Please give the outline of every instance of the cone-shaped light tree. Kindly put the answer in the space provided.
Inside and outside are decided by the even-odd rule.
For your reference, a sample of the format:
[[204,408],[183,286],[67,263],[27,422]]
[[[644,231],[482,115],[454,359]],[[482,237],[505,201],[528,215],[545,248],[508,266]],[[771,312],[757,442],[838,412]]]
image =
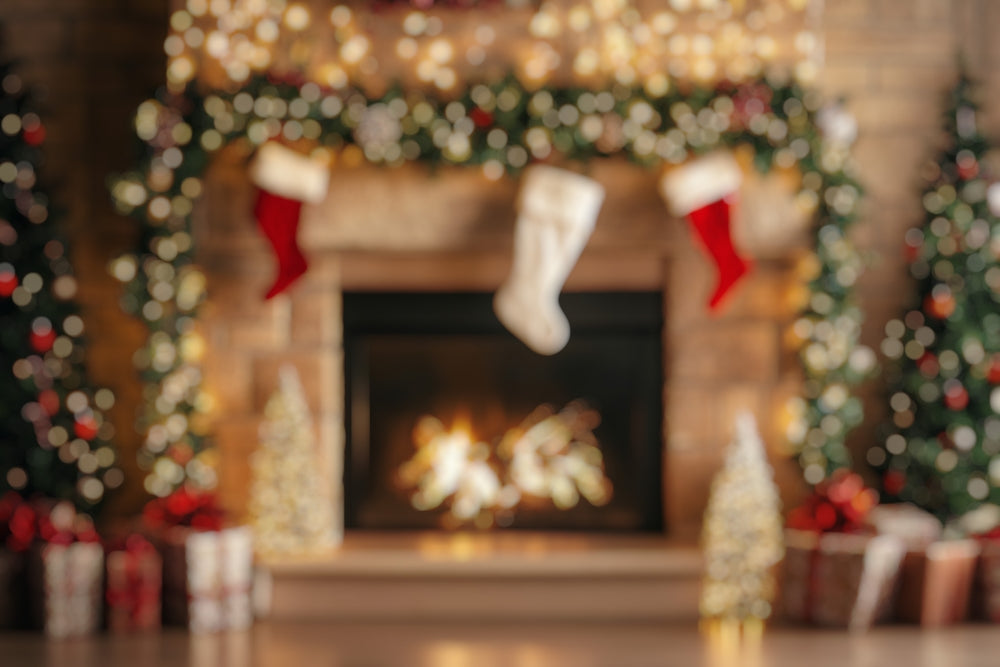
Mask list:
[[279,386],[265,407],[265,421],[260,428],[260,444],[251,461],[252,477],[249,507],[258,552],[265,554],[306,553],[334,546],[336,529],[333,502],[317,450],[312,421],[298,376],[293,367],[283,367],[280,373]]
[[755,623],[770,617],[775,593],[774,568],[784,553],[782,520],[778,490],[753,416],[745,411],[736,417],[734,439],[729,448],[724,465],[713,481],[703,526],[702,543],[706,567],[700,607],[702,617],[726,622]]

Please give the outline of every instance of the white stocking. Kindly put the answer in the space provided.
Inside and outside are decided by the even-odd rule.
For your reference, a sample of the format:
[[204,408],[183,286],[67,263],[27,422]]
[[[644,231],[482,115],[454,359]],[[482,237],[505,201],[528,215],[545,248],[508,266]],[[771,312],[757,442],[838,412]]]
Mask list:
[[547,166],[537,166],[526,170],[520,193],[511,273],[494,297],[494,309],[501,322],[530,348],[540,354],[551,355],[561,350],[569,340],[569,325],[558,304],[558,298],[565,281],[590,237],[604,197],[604,188],[594,180],[575,173]]

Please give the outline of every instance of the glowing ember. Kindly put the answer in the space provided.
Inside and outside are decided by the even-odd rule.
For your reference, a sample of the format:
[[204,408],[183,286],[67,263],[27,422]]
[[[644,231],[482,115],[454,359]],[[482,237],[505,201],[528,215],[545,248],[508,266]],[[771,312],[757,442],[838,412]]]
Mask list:
[[397,470],[400,489],[412,493],[410,500],[415,509],[425,511],[448,507],[445,524],[474,522],[479,527],[493,526],[497,512],[510,512],[518,508],[538,508],[551,505],[562,511],[575,507],[582,497],[592,505],[603,506],[611,500],[612,484],[605,474],[603,456],[592,430],[600,423],[600,414],[580,402],[573,402],[557,413],[548,405],[540,406],[518,426],[505,432],[495,447],[474,438],[467,420],[459,420],[449,429],[435,416],[423,416],[415,426],[413,436],[416,453]]

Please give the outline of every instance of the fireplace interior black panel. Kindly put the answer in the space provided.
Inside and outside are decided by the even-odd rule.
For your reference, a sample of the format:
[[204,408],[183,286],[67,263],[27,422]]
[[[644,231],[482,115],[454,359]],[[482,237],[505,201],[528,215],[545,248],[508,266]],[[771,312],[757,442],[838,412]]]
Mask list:
[[614,490],[606,504],[595,505],[583,499],[570,508],[557,509],[540,502],[498,513],[497,525],[513,529],[604,531],[662,531],[662,295],[658,293],[601,293],[564,293],[560,302],[573,331],[566,349],[551,357],[535,354],[502,326],[493,313],[491,293],[345,293],[344,319],[347,449],[345,456],[346,526],[355,529],[429,529],[441,527],[444,509],[416,509],[411,502],[412,491],[400,487],[399,468],[415,454],[414,431],[422,416],[432,415],[447,425],[461,418],[480,439],[494,449],[504,432],[522,421],[540,405],[551,405],[555,411],[578,400],[600,413],[600,422],[592,431],[603,455],[604,471]]

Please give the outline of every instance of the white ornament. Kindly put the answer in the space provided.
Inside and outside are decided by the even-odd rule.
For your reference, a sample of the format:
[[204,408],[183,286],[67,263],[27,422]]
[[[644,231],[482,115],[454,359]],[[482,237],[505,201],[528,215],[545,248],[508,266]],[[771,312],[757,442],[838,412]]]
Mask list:
[[364,150],[370,152],[384,153],[389,147],[398,143],[403,134],[401,123],[386,104],[376,103],[364,109],[360,120],[354,132],[355,139]]
[[991,391],[990,396],[990,405],[992,410],[996,413],[1000,413],[1000,387],[996,387]]
[[513,264],[508,279],[497,291],[494,300],[494,309],[500,321],[529,347],[540,354],[549,355],[559,352],[569,340],[570,332],[569,324],[558,304],[559,293],[591,234],[604,198],[604,188],[594,180],[572,172],[548,166],[533,166],[524,173],[518,202],[519,212],[515,230]]
[[817,123],[824,138],[827,142],[849,146],[856,140],[858,132],[858,125],[856,119],[840,103],[823,108],[817,115]]
[[987,190],[987,200],[990,213],[995,217],[1000,217],[1000,183],[992,183]]

